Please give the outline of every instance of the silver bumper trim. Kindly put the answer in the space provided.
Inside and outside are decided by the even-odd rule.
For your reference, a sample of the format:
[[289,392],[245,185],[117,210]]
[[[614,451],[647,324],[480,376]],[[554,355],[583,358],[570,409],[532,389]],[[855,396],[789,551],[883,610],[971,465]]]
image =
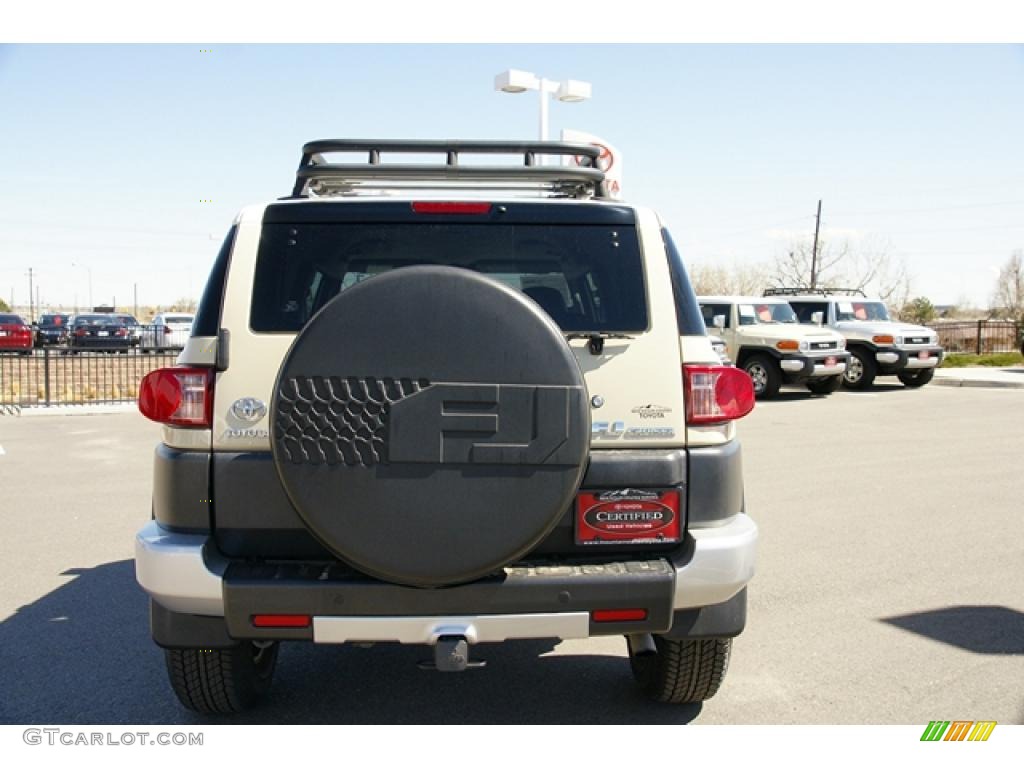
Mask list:
[[915,356],[909,358],[906,364],[906,368],[911,369],[925,369],[937,367],[939,361],[937,356],[931,356],[928,358],[923,360]]
[[739,514],[726,524],[708,528],[690,528],[688,532],[695,540],[694,552],[689,561],[681,564],[676,563],[676,577],[674,609],[679,610],[717,604],[724,602],[739,592],[753,577],[755,570],[755,561],[758,530],[756,523],[745,514]]
[[563,639],[589,638],[589,614],[585,612],[572,613],[464,616],[366,617],[313,617],[313,638],[316,643],[373,642],[392,642],[434,645],[441,636],[463,636],[471,644],[487,642],[501,642],[506,640],[551,637]]
[[152,521],[138,532],[135,541],[136,578],[141,587],[156,601],[171,611],[201,615],[224,616],[222,575],[227,563],[215,553],[204,556],[208,536],[201,534],[185,534],[170,532]]

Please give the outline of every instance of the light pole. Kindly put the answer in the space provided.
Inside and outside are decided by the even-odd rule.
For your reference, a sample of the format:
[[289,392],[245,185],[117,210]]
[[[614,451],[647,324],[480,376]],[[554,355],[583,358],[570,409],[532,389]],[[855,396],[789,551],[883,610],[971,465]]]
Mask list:
[[546,142],[548,134],[548,98],[553,93],[559,101],[571,103],[583,101],[591,97],[592,85],[588,82],[574,80],[554,81],[546,79],[525,71],[511,69],[496,75],[494,83],[495,90],[510,93],[521,93],[531,89],[539,91],[540,109],[539,139]]
[[72,263],[72,267],[78,267],[83,268],[87,271],[88,277],[89,310],[91,311],[93,307],[92,285],[91,268],[86,265],[78,263]]

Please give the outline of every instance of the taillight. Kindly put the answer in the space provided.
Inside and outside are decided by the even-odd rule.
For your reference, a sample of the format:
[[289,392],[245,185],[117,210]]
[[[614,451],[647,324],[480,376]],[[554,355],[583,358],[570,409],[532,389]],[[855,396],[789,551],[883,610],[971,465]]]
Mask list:
[[687,425],[704,425],[724,422],[741,418],[752,411],[755,401],[753,386],[750,376],[741,369],[729,366],[683,365],[683,371]]
[[163,332],[165,335],[169,335],[172,333],[172,329],[168,326],[164,326],[163,328]]
[[418,201],[412,203],[412,209],[414,213],[423,214],[446,214],[483,215],[490,212],[492,205],[488,202],[457,202],[435,201]]
[[200,368],[166,368],[153,371],[144,377],[140,386],[138,404],[140,412],[149,419],[162,424],[187,427],[212,427],[212,408],[214,375],[212,369]]
[[647,610],[640,608],[634,608],[632,609],[611,609],[595,610],[591,612],[591,618],[596,623],[640,621],[644,621],[647,617]]
[[311,622],[311,616],[302,614],[258,614],[252,616],[252,624],[254,627],[271,628],[305,628],[310,626]]
[[119,328],[116,332],[116,336],[122,337],[127,336],[127,330],[123,328]]
[[87,329],[84,327],[80,327],[74,331],[74,335],[77,337],[84,337],[87,333]]

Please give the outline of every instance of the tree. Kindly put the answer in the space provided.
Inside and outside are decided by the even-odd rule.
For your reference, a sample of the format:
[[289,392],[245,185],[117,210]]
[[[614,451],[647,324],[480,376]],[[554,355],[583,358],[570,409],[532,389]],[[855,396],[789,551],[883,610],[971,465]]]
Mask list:
[[[816,272],[816,287],[836,287],[857,289],[879,298],[891,307],[902,307],[909,300],[911,280],[903,260],[890,254],[888,243],[868,240],[855,244],[849,239],[819,239]],[[775,258],[772,280],[778,287],[810,287],[813,241],[808,238],[790,242],[789,247]]]
[[11,307],[2,299],[0,299],[0,312],[11,312]]
[[917,297],[903,306],[899,313],[899,318],[905,320],[919,324],[926,325],[935,320],[937,316],[937,312],[931,301],[925,297]]
[[992,307],[993,313],[1002,314],[1011,318],[1018,322],[1024,322],[1024,251],[1015,250],[1000,270],[996,283],[992,299]]
[[689,276],[696,294],[701,296],[716,295],[729,295],[760,296],[769,283],[770,269],[765,263],[742,264],[734,263],[729,267],[719,262],[712,263],[698,262],[690,266]]
[[183,297],[173,303],[170,308],[170,311],[181,312],[187,312],[191,313],[196,311],[197,305],[196,299]]

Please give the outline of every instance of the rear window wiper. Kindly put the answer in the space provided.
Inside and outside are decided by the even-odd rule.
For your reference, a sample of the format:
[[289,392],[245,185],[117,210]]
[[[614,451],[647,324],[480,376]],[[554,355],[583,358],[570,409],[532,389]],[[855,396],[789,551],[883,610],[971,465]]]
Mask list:
[[595,356],[602,353],[606,339],[634,339],[636,336],[618,332],[594,331],[574,331],[564,333],[566,340],[581,339],[588,339],[588,350]]

